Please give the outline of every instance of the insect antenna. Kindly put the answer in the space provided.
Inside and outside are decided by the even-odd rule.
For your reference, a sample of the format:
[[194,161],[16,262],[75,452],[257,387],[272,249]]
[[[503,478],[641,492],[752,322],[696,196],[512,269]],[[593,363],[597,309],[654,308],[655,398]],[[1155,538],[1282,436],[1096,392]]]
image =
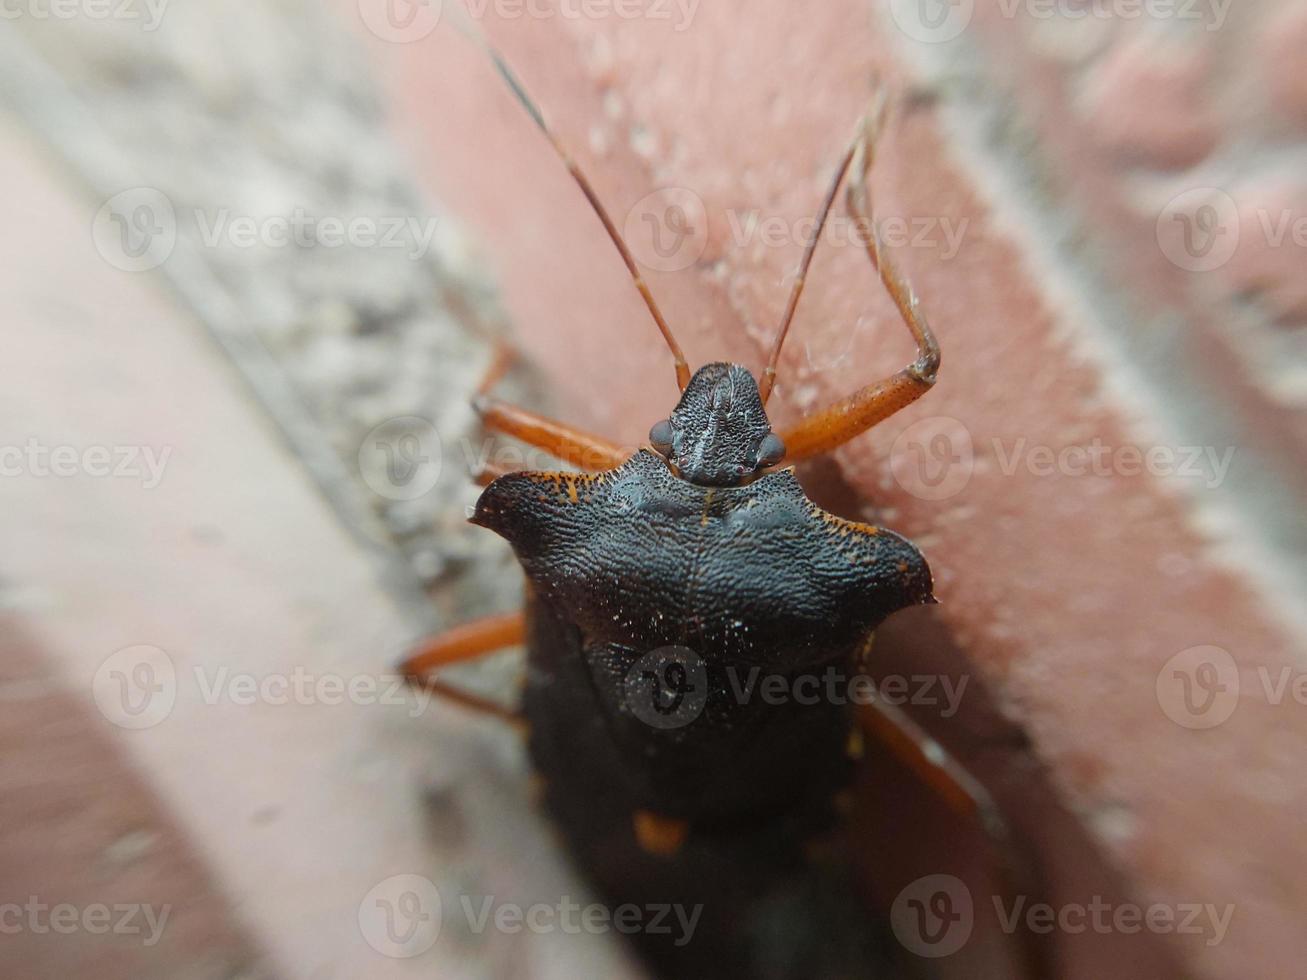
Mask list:
[[763,375],[759,380],[759,390],[764,406],[770,397],[775,381],[780,355],[794,317],[817,245],[820,240],[836,195],[865,136],[867,122],[865,118],[859,122],[855,136],[846,150],[820,208],[812,238],[807,244],[798,267],[794,284]]
[[674,358],[678,386],[683,391],[690,380],[690,370],[684,354],[644,280],[630,251],[613,221],[589,181],[548,125],[541,110],[499,52],[483,34],[466,22],[464,13],[459,9],[456,28],[485,52],[512,93],[546,137],[584,195],[619,253],[628,271]]

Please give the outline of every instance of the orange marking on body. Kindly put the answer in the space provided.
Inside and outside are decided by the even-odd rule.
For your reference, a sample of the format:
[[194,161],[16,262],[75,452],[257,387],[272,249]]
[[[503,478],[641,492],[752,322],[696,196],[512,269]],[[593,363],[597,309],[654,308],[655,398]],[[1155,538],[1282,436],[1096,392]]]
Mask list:
[[[581,502],[581,491],[590,489],[597,485],[604,485],[607,481],[607,474],[584,474],[567,471],[531,471],[524,473],[528,479],[537,485],[548,485],[559,497],[565,494],[570,503],[575,504]],[[584,498],[587,503],[593,498],[588,493]],[[549,498],[541,495],[541,502],[548,502]]]
[[857,654],[856,662],[860,666],[865,663],[874,645],[875,636],[875,632],[873,629],[866,637]]
[[856,727],[851,727],[846,743],[846,756],[854,761],[862,759],[865,753],[865,742],[862,731]]
[[688,835],[689,822],[667,817],[648,811],[640,810],[633,813],[633,825],[638,845],[647,853],[658,856],[668,857],[677,853],[683,845]]
[[873,525],[850,521],[844,519],[818,508],[814,508],[815,512],[819,514],[824,523],[839,530],[841,537],[845,537],[850,533],[871,537],[879,535],[881,529]]

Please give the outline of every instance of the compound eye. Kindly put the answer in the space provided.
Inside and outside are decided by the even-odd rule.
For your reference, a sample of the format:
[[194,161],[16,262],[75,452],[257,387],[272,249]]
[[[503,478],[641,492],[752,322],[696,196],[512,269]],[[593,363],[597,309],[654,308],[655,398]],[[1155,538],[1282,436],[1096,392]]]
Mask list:
[[670,420],[663,420],[654,425],[650,431],[649,436],[650,442],[657,451],[665,456],[670,456],[673,448],[673,431]]
[[762,441],[759,448],[759,465],[763,467],[777,465],[785,456],[786,448],[781,438],[770,432]]

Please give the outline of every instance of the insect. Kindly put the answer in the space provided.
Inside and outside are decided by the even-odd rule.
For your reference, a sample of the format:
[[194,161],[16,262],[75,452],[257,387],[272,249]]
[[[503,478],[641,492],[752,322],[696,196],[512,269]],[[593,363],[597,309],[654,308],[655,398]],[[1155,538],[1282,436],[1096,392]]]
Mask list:
[[[764,698],[755,684],[759,673],[791,693],[829,676],[854,677],[882,620],[901,608],[935,602],[929,565],[914,544],[890,530],[838,518],[809,501],[790,464],[832,451],[923,396],[935,384],[941,351],[911,288],[884,251],[874,226],[868,180],[888,105],[882,92],[859,124],[822,201],[766,365],[757,377],[740,364],[709,363],[693,373],[613,220],[502,57],[483,43],[501,75],[562,159],[614,244],[672,355],[680,400],[650,431],[648,445],[635,451],[491,397],[494,369],[474,404],[488,430],[524,440],[578,469],[558,472],[486,472],[472,521],[507,539],[526,573],[526,609],[466,624],[420,645],[401,668],[409,678],[466,705],[524,721],[548,806],[582,867],[613,901],[701,909],[692,942],[651,930],[638,938],[653,965],[668,976],[895,976],[890,944],[857,913],[856,891],[839,862],[813,860],[811,847],[839,825],[840,795],[849,780],[860,739],[876,737],[919,769],[947,796],[997,828],[1002,824],[985,792],[950,760],[928,752],[890,716],[857,720],[845,699]],[[917,347],[913,363],[777,433],[766,415],[782,352],[821,233],[847,177],[846,207],[867,234],[866,254]],[[520,712],[472,696],[437,676],[441,668],[520,643],[527,648],[527,676]]]

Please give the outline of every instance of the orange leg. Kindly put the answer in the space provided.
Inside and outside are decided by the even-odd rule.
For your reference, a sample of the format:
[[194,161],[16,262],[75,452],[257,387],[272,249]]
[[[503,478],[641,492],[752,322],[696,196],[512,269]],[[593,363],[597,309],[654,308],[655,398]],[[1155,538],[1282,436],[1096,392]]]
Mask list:
[[419,644],[398,668],[410,684],[422,687],[453,702],[478,711],[491,714],[512,722],[521,722],[518,713],[490,699],[481,697],[440,680],[430,673],[439,668],[476,659],[499,649],[520,644],[525,639],[525,616],[520,611],[475,620],[428,639]]
[[[1012,834],[1000,807],[985,787],[936,740],[899,708],[878,701],[861,709],[858,714],[859,730],[865,738],[874,739],[888,749],[954,812],[979,824],[1000,862],[999,875],[1007,898],[1015,900],[1017,896],[1038,896],[1046,893],[1035,860]],[[1029,977],[1053,977],[1048,948],[1038,937],[1023,933],[1022,955]]]
[[859,713],[858,722],[863,735],[874,739],[887,748],[922,780],[954,812],[966,817],[979,820],[988,835],[1004,850],[1011,845],[1006,823],[997,805],[984,787],[934,739],[898,708],[878,702]]
[[494,353],[476,392],[477,398],[487,396],[511,368],[518,357],[518,352],[506,339],[496,338],[494,344]]
[[[531,445],[545,450],[559,459],[589,471],[599,471],[614,468],[630,457],[631,452],[605,439],[581,431],[567,425],[491,397],[489,393],[511,366],[517,354],[505,341],[498,341],[493,359],[477,390],[473,405],[487,429],[515,437]],[[494,463],[485,463],[473,479],[483,486],[509,471]]]
[[619,466],[632,455],[632,451],[602,438],[584,432],[548,418],[487,396],[479,396],[473,404],[487,428],[512,436],[548,452],[559,459],[589,471],[607,470]]
[[918,356],[915,362],[889,378],[875,382],[824,410],[809,416],[792,429],[782,433],[787,459],[794,461],[830,452],[912,403],[934,385],[941,358],[940,349],[911,287],[902,277],[883,250],[879,233],[870,215],[874,213],[866,180],[874,160],[875,146],[883,121],[884,101],[868,115],[863,138],[858,148],[846,194],[847,207],[859,225],[867,229],[867,252],[871,262],[917,344]]

